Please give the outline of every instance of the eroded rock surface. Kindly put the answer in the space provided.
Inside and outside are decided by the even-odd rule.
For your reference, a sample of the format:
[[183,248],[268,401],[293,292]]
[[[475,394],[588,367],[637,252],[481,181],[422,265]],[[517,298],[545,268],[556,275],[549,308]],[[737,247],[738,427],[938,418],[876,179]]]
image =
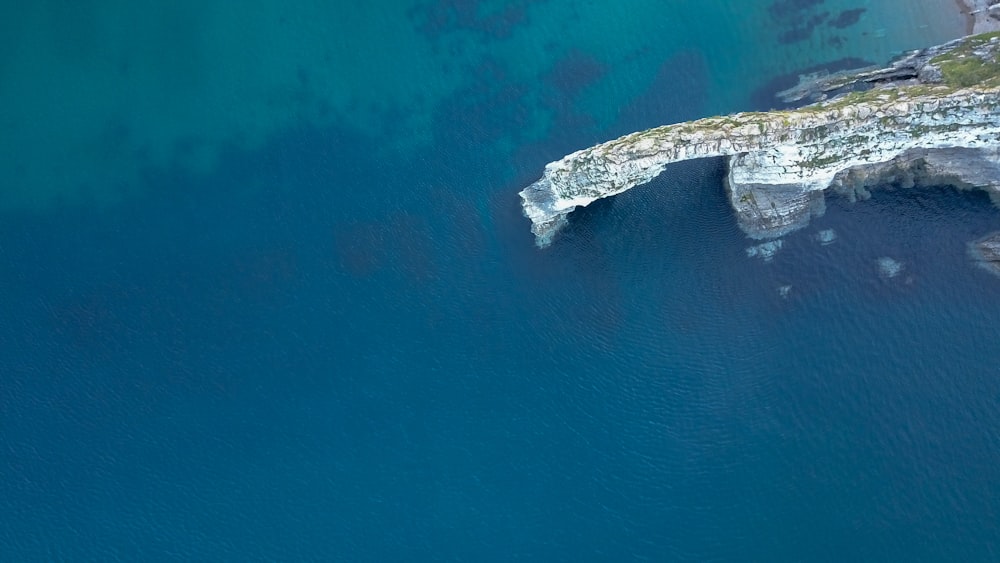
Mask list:
[[831,187],[852,197],[866,197],[868,186],[893,181],[909,185],[950,183],[964,188],[985,188],[1000,203],[1000,32],[967,37],[941,46],[908,54],[884,71],[867,71],[852,77],[837,77],[838,88],[877,84],[873,89],[852,92],[794,110],[743,113],[663,126],[629,135],[576,152],[546,166],[542,177],[519,193],[539,246],[548,246],[570,212],[597,199],[612,196],[653,179],[673,162],[716,156],[728,156],[727,191],[741,228],[753,239],[775,238],[802,227],[825,210],[823,191]]

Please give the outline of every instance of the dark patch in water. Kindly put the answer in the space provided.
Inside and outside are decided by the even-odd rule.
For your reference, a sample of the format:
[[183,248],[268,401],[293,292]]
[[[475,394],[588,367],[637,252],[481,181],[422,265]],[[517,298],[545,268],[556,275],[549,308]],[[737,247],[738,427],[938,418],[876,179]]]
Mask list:
[[581,92],[601,79],[607,73],[607,67],[590,54],[574,49],[565,54],[543,77],[542,83],[545,87],[539,102],[552,116],[548,135],[539,140],[520,144],[512,157],[516,169],[526,171],[516,177],[517,185],[523,185],[537,178],[541,166],[548,160],[554,159],[579,148],[579,144],[596,143],[601,139],[594,118],[577,109],[576,101]]
[[479,0],[433,0],[420,3],[410,9],[408,15],[421,33],[433,40],[438,40],[446,35],[460,31],[473,32],[483,39],[496,40],[509,38],[517,27],[528,24],[527,9],[532,4],[544,2],[546,0],[516,0],[503,4],[501,8],[492,10],[487,7],[487,2]]
[[[821,249],[802,236],[768,265],[746,259],[721,187],[721,163],[680,163],[652,185],[582,210],[551,249],[536,251],[507,178],[537,172],[549,155],[522,153],[513,162],[485,141],[518,139],[523,123],[473,119],[493,129],[481,136],[459,114],[442,111],[436,143],[412,160],[355,131],[295,129],[254,151],[233,151],[204,179],[179,170],[150,172],[148,194],[107,211],[84,207],[1,220],[0,410],[3,424],[0,543],[10,559],[148,559],[167,552],[184,559],[487,559],[503,552],[521,559],[586,559],[596,552],[656,560],[664,553],[688,553],[692,559],[822,559],[836,544],[851,558],[988,560],[995,551],[997,493],[996,324],[1000,285],[984,272],[962,277],[964,242],[996,228],[996,213],[980,191],[968,218],[926,201],[908,208],[877,193],[851,210],[886,207],[862,222],[833,204],[824,218],[842,237]],[[509,75],[489,73],[464,109],[501,112],[500,121],[557,87],[533,82],[525,95],[504,100]],[[897,288],[877,278],[871,259],[898,255],[917,276],[913,285]],[[653,123],[699,109],[651,107],[635,120]],[[541,143],[578,148],[586,142],[573,130],[554,132]],[[794,283],[791,315],[768,283]],[[975,233],[941,241],[941,217]],[[343,269],[338,244],[360,263],[360,276]],[[931,286],[957,294],[916,303]],[[942,271],[926,276],[919,256]],[[717,168],[700,175],[684,173],[706,164]]]
[[774,77],[753,92],[750,97],[751,101],[751,110],[760,111],[793,107],[789,104],[785,104],[775,97],[777,93],[799,84],[799,76],[820,72],[827,72],[831,73],[874,65],[876,63],[853,57],[847,57],[833,61],[805,68],[795,72]]
[[689,50],[680,52],[661,64],[654,79],[646,91],[634,98],[620,111],[617,121],[605,135],[610,138],[651,127],[694,119],[702,116],[704,101],[707,96],[709,77],[706,63],[703,55],[698,51]]
[[494,59],[485,59],[466,71],[469,78],[468,85],[460,89],[438,105],[434,112],[436,127],[437,141],[449,147],[459,147],[472,145],[489,145],[508,135],[516,136],[529,125],[533,108],[528,99],[532,85],[512,80],[504,64]]
[[792,29],[779,34],[778,41],[781,44],[789,44],[803,41],[809,39],[812,35],[815,29],[824,22],[829,15],[828,11],[811,16],[803,23],[797,26]]
[[815,8],[823,4],[824,0],[780,0],[768,5],[768,13],[772,20],[786,29],[777,36],[778,44],[789,44],[801,42],[810,38],[817,27],[823,23],[829,16],[829,12],[809,13]]
[[866,11],[865,7],[843,11],[835,18],[827,24],[838,29],[843,29],[857,24],[861,16]]
[[557,61],[543,79],[546,83],[562,95],[571,98],[575,97],[585,88],[601,79],[607,73],[607,67],[590,54],[577,49],[573,49]]

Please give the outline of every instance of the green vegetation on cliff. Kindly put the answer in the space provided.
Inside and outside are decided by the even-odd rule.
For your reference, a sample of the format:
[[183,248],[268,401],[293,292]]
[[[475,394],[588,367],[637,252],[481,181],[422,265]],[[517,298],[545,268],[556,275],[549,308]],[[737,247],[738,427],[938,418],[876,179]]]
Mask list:
[[[940,149],[979,149],[1000,143],[1000,33],[987,33],[904,54],[885,68],[804,80],[784,101],[821,100],[798,108],[716,116],[639,131],[571,154],[547,166],[544,177],[520,193],[540,246],[547,245],[570,211],[597,199],[612,196],[649,181],[671,163],[690,159],[728,156],[731,202],[739,213],[746,213],[746,231],[754,237],[772,237],[802,226],[812,212],[816,194],[834,185],[842,171],[863,174],[892,170],[896,159],[917,149],[933,156]],[[988,166],[970,156],[955,166],[951,152],[936,161],[953,175],[967,174],[969,184],[983,184]],[[856,190],[860,180],[853,178],[846,189]],[[781,186],[781,190],[769,191],[766,186]]]
[[[780,140],[787,140],[787,133],[781,130],[806,129],[805,139],[820,140],[828,134],[826,126],[814,120],[839,120],[835,116],[845,109],[867,106],[874,112],[885,109],[898,102],[926,103],[945,98],[961,89],[972,89],[987,92],[1000,90],[1000,32],[991,32],[967,37],[946,47],[946,51],[923,61],[931,77],[940,71],[940,79],[921,77],[863,90],[849,92],[827,100],[789,110],[773,110],[769,112],[747,112],[724,116],[717,116],[674,125],[664,126],[633,134],[632,139],[645,137],[656,138],[672,129],[682,135],[677,144],[685,144],[708,131],[725,131],[739,136],[774,135]],[[911,128],[910,134],[916,137],[931,131],[956,129],[955,124]],[[898,125],[901,115],[889,115],[879,112],[878,119],[883,126],[890,128]],[[984,102],[991,110],[995,107],[992,103]],[[828,162],[811,163],[821,166]],[[1000,107],[1000,92],[996,105]]]
[[975,86],[993,87],[1000,86],[1000,47],[989,43],[1000,41],[1000,32],[992,32],[968,37],[958,47],[931,59],[930,63],[940,68],[944,83],[955,88],[965,88]]

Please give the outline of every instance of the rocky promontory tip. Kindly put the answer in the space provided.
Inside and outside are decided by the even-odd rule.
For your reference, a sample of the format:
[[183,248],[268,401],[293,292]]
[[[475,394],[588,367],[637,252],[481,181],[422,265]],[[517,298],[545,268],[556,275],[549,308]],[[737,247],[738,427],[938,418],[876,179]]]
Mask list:
[[755,239],[775,238],[806,225],[811,217],[824,212],[824,191],[831,187],[852,197],[867,197],[866,188],[892,178],[908,185],[926,183],[949,184],[987,189],[1000,203],[1000,32],[966,37],[940,46],[909,53],[885,69],[821,79],[796,90],[804,97],[836,96],[793,110],[741,113],[664,126],[631,134],[572,154],[547,165],[542,177],[519,193],[539,247],[547,246],[574,209],[650,181],[672,163],[689,159],[728,156],[727,192],[742,230]]

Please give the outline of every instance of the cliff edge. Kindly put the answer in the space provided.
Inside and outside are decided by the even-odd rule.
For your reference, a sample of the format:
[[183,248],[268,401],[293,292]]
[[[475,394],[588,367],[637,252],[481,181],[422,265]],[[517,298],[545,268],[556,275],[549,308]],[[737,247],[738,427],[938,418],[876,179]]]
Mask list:
[[794,110],[740,113],[663,126],[638,132],[573,153],[547,165],[541,178],[520,192],[524,214],[531,220],[538,247],[547,246],[575,208],[649,182],[673,162],[706,157],[728,156],[727,190],[740,226],[751,238],[774,238],[807,225],[810,217],[824,212],[824,191],[831,187],[853,197],[867,197],[866,187],[885,182],[949,184],[986,189],[1000,204],[1000,31],[965,37],[943,45],[908,53],[885,68],[816,79],[784,93],[787,99],[817,99],[821,100]]

